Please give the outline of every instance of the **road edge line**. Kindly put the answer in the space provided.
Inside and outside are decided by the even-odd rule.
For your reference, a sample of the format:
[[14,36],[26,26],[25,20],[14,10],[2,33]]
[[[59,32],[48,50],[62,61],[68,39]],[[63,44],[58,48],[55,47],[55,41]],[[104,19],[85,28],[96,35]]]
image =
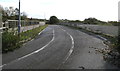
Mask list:
[[39,36],[47,27],[45,29],[38,33]]
[[0,68],[1,68],[7,65],[16,61],[22,60],[23,59],[29,56],[39,52],[40,51],[44,49],[46,48],[44,47],[47,47],[50,43],[54,41],[55,37],[55,30],[53,28],[53,36],[52,40],[45,45],[41,48],[33,52],[19,58],[10,62],[6,64],[1,65]]

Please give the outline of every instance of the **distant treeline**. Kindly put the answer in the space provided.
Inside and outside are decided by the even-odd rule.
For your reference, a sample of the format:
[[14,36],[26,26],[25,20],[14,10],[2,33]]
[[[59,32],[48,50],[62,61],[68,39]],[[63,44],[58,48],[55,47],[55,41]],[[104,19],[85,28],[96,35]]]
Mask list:
[[88,18],[83,21],[77,20],[70,20],[64,19],[60,20],[60,22],[64,22],[73,23],[79,23],[88,24],[101,25],[111,25],[118,26],[120,23],[120,22],[115,21],[111,21],[105,22],[106,21],[101,21],[95,18]]
[[[111,25],[118,26],[120,23],[120,22],[115,21],[111,21],[105,22],[106,21],[101,21],[95,18],[87,18],[83,21],[77,20],[71,20],[63,19],[59,19],[55,16],[51,16],[49,20],[46,20],[46,23],[51,24],[53,24],[61,22],[67,22],[72,23],[70,22],[75,23],[79,23],[88,24],[101,25]],[[8,9],[8,7],[4,8],[1,6],[0,5],[0,10],[2,10],[2,21],[4,22],[8,20],[18,20],[19,13],[19,9],[17,8],[14,9],[13,7],[9,7]],[[26,13],[25,12],[21,12],[21,20],[31,20],[40,21],[44,21],[45,19],[30,18],[28,18]]]
[[88,18],[83,21],[77,20],[73,20],[63,19],[59,19],[55,16],[51,16],[49,20],[46,22],[49,24],[64,23],[79,23],[88,24],[101,25],[111,25],[116,26],[120,25],[120,22],[115,21],[111,21],[105,22],[106,21],[101,21],[95,18]]
[[[19,18],[18,19],[19,15],[19,9],[17,8],[14,9],[13,7],[9,7],[8,9],[8,7],[4,8],[0,5],[0,10],[2,10],[2,21],[4,22],[8,20],[18,20]],[[27,13],[23,12],[21,12],[21,20],[33,20],[40,21],[44,21],[44,19],[30,18],[27,17]]]

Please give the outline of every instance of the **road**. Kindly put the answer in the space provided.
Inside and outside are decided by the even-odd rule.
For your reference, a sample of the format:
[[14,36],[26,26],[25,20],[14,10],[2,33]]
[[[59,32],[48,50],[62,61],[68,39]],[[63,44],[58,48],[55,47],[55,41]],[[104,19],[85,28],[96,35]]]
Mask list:
[[45,30],[40,33],[39,34],[36,38],[30,41],[25,44],[20,48],[14,51],[15,52],[11,52],[2,55],[2,66],[0,66],[0,68],[7,69],[81,69],[81,67],[84,67],[86,69],[116,69],[117,67],[108,63],[103,60],[103,58],[102,54],[96,51],[95,52],[95,48],[97,49],[106,48],[106,47],[103,43],[103,41],[95,37],[89,35],[83,32],[73,29],[72,29],[68,27],[57,25],[49,25]]
[[89,24],[75,23],[61,23],[59,24],[72,26],[75,27],[76,27],[80,28],[78,27],[82,28],[92,31],[101,33],[112,36],[118,36],[118,28],[119,30],[118,26],[114,26],[106,25],[97,25]]
[[114,36],[118,36],[118,26],[104,26],[100,25],[102,26],[98,25],[79,25],[79,27],[86,28],[90,29],[94,31],[100,31],[102,33]]

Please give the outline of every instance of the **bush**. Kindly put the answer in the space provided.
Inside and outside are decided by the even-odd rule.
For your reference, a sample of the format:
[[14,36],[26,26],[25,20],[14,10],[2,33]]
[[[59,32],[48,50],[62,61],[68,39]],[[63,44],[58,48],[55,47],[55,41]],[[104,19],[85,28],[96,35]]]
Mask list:
[[99,19],[93,18],[90,18],[86,19],[82,22],[85,24],[96,24],[94,25],[102,24],[106,24],[106,22],[98,20]]
[[39,35],[37,34],[49,25],[46,25],[42,26],[35,28],[31,30],[29,30],[25,32],[20,33],[19,37],[18,35],[14,35],[14,32],[10,32],[4,31],[6,32],[2,33],[2,53],[7,53],[5,52],[16,50],[14,49],[20,48],[21,45],[26,42],[30,40],[36,36]]
[[59,19],[55,16],[51,16],[49,22],[49,24],[55,24],[59,23]]
[[8,32],[4,32],[2,35],[2,52],[14,51],[12,50],[19,46],[18,43],[19,43],[19,39],[17,35],[13,35],[13,33]]
[[117,45],[118,43],[117,49],[120,54],[120,32],[118,38],[118,42]]

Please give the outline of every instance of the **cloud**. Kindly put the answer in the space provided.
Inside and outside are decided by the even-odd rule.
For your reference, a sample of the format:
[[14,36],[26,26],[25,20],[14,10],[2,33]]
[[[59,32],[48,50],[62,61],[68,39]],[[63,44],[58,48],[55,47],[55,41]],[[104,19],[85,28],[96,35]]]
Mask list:
[[119,0],[118,7],[118,19],[120,22],[120,2]]
[[[75,19],[84,20],[86,18],[90,17],[94,17],[104,21],[113,20],[118,20],[118,1],[120,0],[21,0],[21,11],[23,11],[27,13],[29,17],[33,17],[44,18],[44,13],[46,17],[48,20],[50,16],[55,15],[59,18],[68,19]],[[12,1],[8,0],[4,1],[2,0],[1,4],[5,7],[7,6],[7,7],[11,6],[19,8],[18,7],[18,0],[10,0]],[[8,1],[10,2],[7,2]]]

